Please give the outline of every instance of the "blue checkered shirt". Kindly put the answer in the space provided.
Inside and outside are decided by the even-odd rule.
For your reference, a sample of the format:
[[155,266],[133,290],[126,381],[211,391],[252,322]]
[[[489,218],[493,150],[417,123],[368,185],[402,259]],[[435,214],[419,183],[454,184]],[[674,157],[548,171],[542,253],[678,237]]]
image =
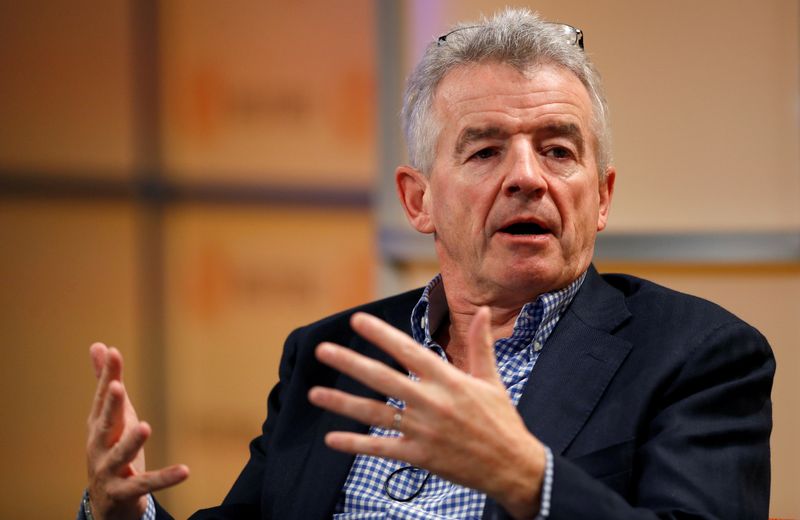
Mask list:
[[[355,459],[337,504],[333,518],[339,520],[396,519],[410,520],[479,519],[482,515],[486,499],[486,494],[447,481],[418,468],[409,468],[387,479],[396,471],[409,466],[406,462],[359,454]],[[525,305],[517,318],[511,336],[494,342],[498,370],[513,403],[517,405],[535,363],[543,346],[585,279],[585,273],[564,289],[540,295],[536,300]],[[412,335],[417,342],[447,360],[444,350],[431,338],[448,313],[441,276],[437,275],[426,287],[420,300],[413,309],[411,319]],[[548,514],[553,469],[551,451],[546,448],[547,460],[539,518],[545,518]],[[394,430],[374,426],[369,429],[369,435],[388,437],[401,435]],[[389,397],[387,404],[402,410],[405,402]],[[408,501],[393,500],[386,491],[395,497],[408,498],[421,489],[420,494]]]
[[[154,499],[151,494],[147,494],[147,504],[146,509],[141,518],[141,520],[155,520],[156,516],[156,511]],[[93,518],[93,516],[89,516],[85,508],[86,507],[84,503],[82,503],[77,516],[77,520],[86,520],[89,518]],[[84,497],[88,497],[88,488],[84,493]]]

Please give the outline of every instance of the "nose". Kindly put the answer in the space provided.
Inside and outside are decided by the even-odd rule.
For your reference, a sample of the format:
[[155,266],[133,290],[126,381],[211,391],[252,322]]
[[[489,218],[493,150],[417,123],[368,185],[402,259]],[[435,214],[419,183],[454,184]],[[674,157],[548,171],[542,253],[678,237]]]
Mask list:
[[542,167],[539,163],[531,142],[524,143],[515,143],[508,156],[508,169],[503,184],[503,192],[510,196],[521,195],[532,198],[541,198],[547,190],[547,184]]

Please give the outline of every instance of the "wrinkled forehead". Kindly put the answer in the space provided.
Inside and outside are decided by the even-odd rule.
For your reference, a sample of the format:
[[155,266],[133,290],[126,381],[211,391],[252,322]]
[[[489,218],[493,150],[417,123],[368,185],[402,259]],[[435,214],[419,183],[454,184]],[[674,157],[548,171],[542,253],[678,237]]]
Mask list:
[[519,119],[550,115],[554,117],[561,116],[574,119],[589,137],[593,137],[592,124],[593,107],[587,89],[574,73],[564,67],[548,63],[533,64],[521,70],[505,63],[490,62],[457,66],[447,73],[437,87],[433,101],[432,111],[439,131],[446,129],[452,131],[461,126],[475,124],[476,120],[506,117]]

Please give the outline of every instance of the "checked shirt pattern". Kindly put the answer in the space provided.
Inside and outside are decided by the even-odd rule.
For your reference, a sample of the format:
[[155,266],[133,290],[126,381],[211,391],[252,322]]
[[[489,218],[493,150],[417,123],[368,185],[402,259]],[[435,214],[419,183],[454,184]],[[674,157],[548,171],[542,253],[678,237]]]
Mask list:
[[[417,468],[406,470],[396,475],[386,484],[387,479],[394,471],[410,465],[405,462],[358,454],[355,459],[343,489],[333,518],[337,520],[365,520],[380,519],[411,520],[480,519],[486,500],[485,494],[447,481],[431,474],[420,494],[412,500],[404,502],[391,499],[384,488],[385,483],[393,497],[408,497],[418,490],[428,475],[427,471]],[[541,350],[580,287],[585,277],[585,273],[570,285],[558,291],[543,294],[523,307],[515,323],[511,336],[494,342],[498,370],[512,402],[517,405]],[[437,275],[426,287],[421,298],[412,311],[411,322],[413,339],[447,361],[444,350],[431,337],[448,312],[441,277]],[[372,426],[368,434],[383,437],[397,437],[399,433],[390,429]],[[388,405],[401,409],[405,406],[404,402],[389,397],[387,401]],[[543,492],[543,506],[541,512],[546,514],[549,499]],[[408,374],[412,379],[416,379],[415,374]]]

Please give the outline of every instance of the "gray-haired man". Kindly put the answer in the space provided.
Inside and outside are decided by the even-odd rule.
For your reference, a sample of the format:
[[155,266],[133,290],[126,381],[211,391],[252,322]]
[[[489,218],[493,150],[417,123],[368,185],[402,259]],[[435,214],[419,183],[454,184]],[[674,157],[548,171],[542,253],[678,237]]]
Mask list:
[[[196,513],[196,518],[609,518],[766,518],[769,484],[770,392],[775,361],[762,335],[721,308],[626,275],[601,276],[590,266],[596,234],[605,228],[617,173],[610,161],[608,114],[598,77],[582,50],[582,33],[572,27],[544,22],[526,10],[508,10],[487,21],[458,26],[432,43],[408,83],[403,114],[411,164],[396,168],[396,181],[401,203],[413,228],[433,235],[441,272],[427,287],[335,315],[296,331],[288,338],[262,435],[251,443],[251,458],[221,506]],[[182,481],[189,473],[183,465],[144,473],[142,447],[151,430],[137,419],[120,383],[121,356],[99,344],[90,351],[100,380],[90,423],[89,458],[90,483],[84,508],[100,519],[166,515],[147,493]]]

